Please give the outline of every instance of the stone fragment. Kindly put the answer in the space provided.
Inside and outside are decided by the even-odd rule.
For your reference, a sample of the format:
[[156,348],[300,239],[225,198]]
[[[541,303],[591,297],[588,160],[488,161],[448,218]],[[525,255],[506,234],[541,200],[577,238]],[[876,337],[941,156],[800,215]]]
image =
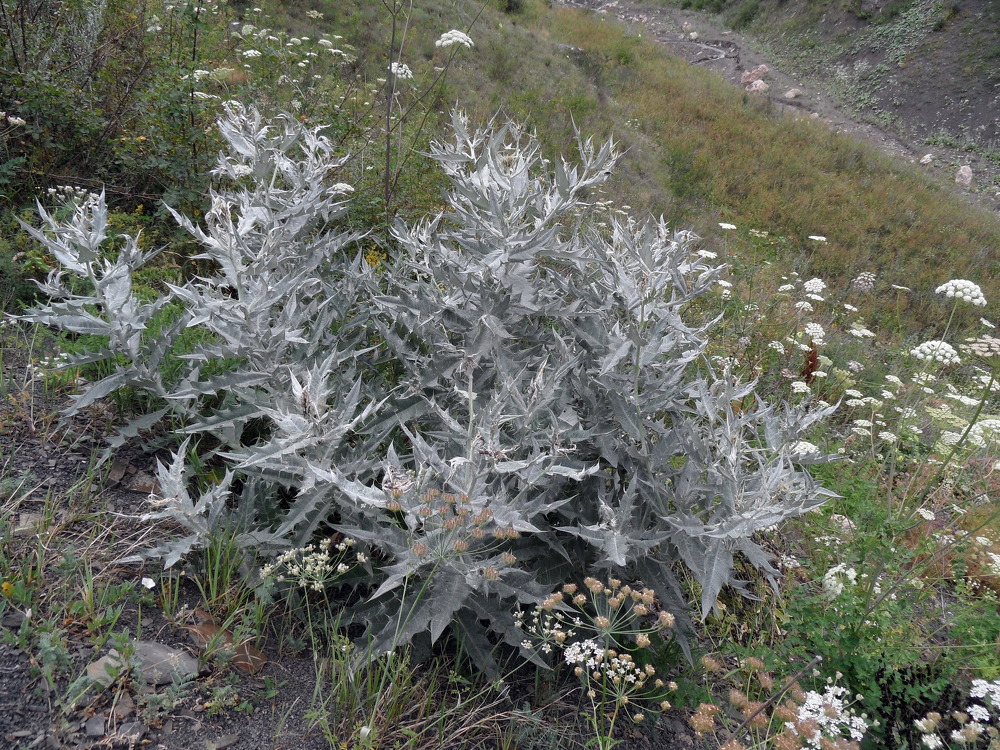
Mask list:
[[85,724],[84,732],[87,737],[103,737],[105,733],[105,717],[98,715],[88,718]]
[[[154,686],[178,682],[197,676],[199,672],[198,661],[187,652],[149,641],[133,641],[135,660],[141,672],[142,679],[147,685]],[[123,667],[123,661],[119,653],[113,649],[108,654],[87,666],[86,671],[91,680],[105,688],[115,680],[111,673],[118,674]]]
[[967,187],[971,185],[973,177],[972,167],[968,165],[964,165],[957,170],[955,181],[959,185]]
[[115,649],[111,649],[108,654],[93,662],[86,667],[86,673],[93,682],[105,687],[110,686],[114,681],[116,676],[121,668],[122,663],[119,654]]
[[741,84],[745,86],[763,78],[765,76],[770,72],[769,68],[764,64],[762,64],[749,71],[744,72],[741,78]]
[[11,629],[18,629],[27,618],[23,612],[17,610],[13,610],[4,614],[0,619],[0,626]]
[[123,692],[119,697],[113,708],[114,716],[119,719],[125,718],[135,710],[134,700],[129,693]]
[[18,537],[31,537],[38,533],[38,531],[42,524],[42,518],[41,514],[35,513],[20,513],[18,516],[18,522],[13,531],[13,536]]
[[923,156],[918,162],[922,165],[926,165],[931,163],[934,158],[932,154],[928,153]]
[[136,721],[123,724],[118,727],[114,735],[116,742],[131,748],[136,748],[144,737],[146,733],[146,728],[141,722]]
[[693,31],[689,33],[689,39],[693,41],[696,41],[699,37],[698,33],[694,31]]
[[145,494],[159,494],[159,484],[156,478],[145,472],[138,472],[131,478],[127,489]]
[[117,484],[122,480],[129,466],[128,462],[124,459],[120,458],[114,461],[110,470],[108,478],[111,483]]
[[754,81],[746,87],[746,91],[753,93],[766,93],[769,89],[769,85],[762,80],[758,80],[760,79]]
[[197,660],[186,652],[151,641],[134,641],[135,657],[140,666],[143,680],[149,685],[162,685],[185,680],[198,676],[199,668]]
[[213,742],[205,743],[213,750],[225,750],[236,744],[239,740],[239,734],[234,733],[232,734],[226,735]]
[[801,96],[803,92],[797,88],[793,88],[785,92],[784,97],[786,99],[795,99]]

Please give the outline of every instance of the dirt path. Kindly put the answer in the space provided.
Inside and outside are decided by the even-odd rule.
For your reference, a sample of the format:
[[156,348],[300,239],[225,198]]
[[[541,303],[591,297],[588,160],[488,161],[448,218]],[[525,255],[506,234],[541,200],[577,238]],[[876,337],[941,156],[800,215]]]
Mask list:
[[[967,162],[968,158],[961,151],[929,147],[916,140],[888,132],[845,111],[817,82],[800,80],[790,73],[775,66],[774,62],[755,50],[753,42],[741,34],[717,25],[707,14],[652,4],[638,0],[559,0],[561,5],[588,9],[613,16],[628,24],[645,27],[646,32],[676,55],[695,65],[712,71],[742,89],[741,76],[763,63],[770,69],[766,77],[769,88],[766,94],[777,107],[791,115],[810,117],[826,124],[838,133],[868,141],[891,156],[915,163],[930,152],[935,157],[928,168],[963,195],[1000,214],[1000,192],[990,191],[977,193],[955,185],[953,164]],[[988,185],[1000,172],[1000,165],[977,173],[977,182]],[[799,92],[793,99],[786,94],[795,89]]]

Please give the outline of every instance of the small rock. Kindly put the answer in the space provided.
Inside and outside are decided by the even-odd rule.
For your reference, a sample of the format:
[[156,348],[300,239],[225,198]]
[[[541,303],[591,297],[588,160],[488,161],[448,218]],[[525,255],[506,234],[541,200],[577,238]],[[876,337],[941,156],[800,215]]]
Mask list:
[[698,33],[694,31],[693,31],[689,33],[689,39],[693,41],[696,41],[699,37]]
[[117,675],[122,665],[119,653],[115,649],[111,649],[108,654],[93,662],[86,667],[86,673],[92,681],[104,687],[108,687],[114,682],[115,678],[112,674],[112,672]]
[[754,80],[751,84],[746,87],[746,91],[752,93],[764,93],[768,91],[769,87],[767,83],[762,80]]
[[85,724],[85,735],[88,737],[103,737],[105,733],[105,717],[98,715],[88,718]]
[[797,88],[793,88],[784,93],[784,99],[795,99],[801,96],[803,92]]
[[207,742],[206,745],[213,750],[224,750],[236,744],[239,740],[239,734],[234,733],[225,736],[213,742]]
[[818,112],[814,112],[809,115],[810,119],[815,120],[819,119],[819,114]]
[[119,726],[114,735],[116,742],[123,744],[129,747],[137,747],[146,733],[146,727],[140,722],[135,721],[126,723]]
[[958,169],[955,180],[957,184],[967,187],[971,185],[973,178],[973,174],[971,166],[965,165]]
[[0,626],[10,629],[18,629],[26,619],[26,615],[22,612],[16,610],[5,613],[0,619]]
[[27,537],[34,536],[37,532],[42,523],[42,516],[37,513],[20,513],[18,516],[18,521],[17,525],[13,531],[13,536],[18,537]]
[[762,64],[749,71],[744,72],[741,78],[741,84],[745,86],[763,78],[765,76],[770,72],[769,68],[764,64]]
[[113,463],[109,473],[109,481],[116,484],[120,482],[124,477],[129,465],[127,461],[123,459],[116,459]]
[[116,718],[122,719],[126,717],[135,710],[135,706],[134,701],[129,693],[123,692],[119,697],[113,708],[113,712]]
[[142,676],[145,682],[151,685],[160,685],[178,682],[197,676],[199,672],[199,668],[197,660],[186,652],[151,641],[134,641],[135,657],[141,666]]
[[918,162],[922,165],[926,165],[931,163],[934,158],[932,154],[928,153],[923,156]]
[[155,494],[159,493],[159,484],[156,478],[145,472],[137,472],[132,478],[128,484],[128,489],[137,492],[145,494]]

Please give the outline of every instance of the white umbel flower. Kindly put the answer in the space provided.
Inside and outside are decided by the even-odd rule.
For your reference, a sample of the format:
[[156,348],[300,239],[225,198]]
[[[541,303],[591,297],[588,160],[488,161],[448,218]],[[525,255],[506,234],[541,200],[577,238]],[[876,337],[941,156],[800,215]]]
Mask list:
[[928,361],[935,361],[944,364],[957,364],[961,361],[956,351],[951,345],[946,342],[938,340],[930,340],[922,343],[910,351],[910,354],[918,359]]
[[393,62],[389,68],[390,71],[394,77],[400,80],[408,80],[413,78],[414,76],[410,68],[404,63]]
[[470,37],[462,31],[453,29],[442,34],[440,38],[435,42],[435,46],[442,48],[449,47],[456,44],[460,44],[470,49],[474,44]]
[[973,282],[962,279],[953,279],[940,286],[935,289],[936,293],[943,294],[947,297],[968,302],[976,306],[982,307],[987,304],[986,300],[979,286]]

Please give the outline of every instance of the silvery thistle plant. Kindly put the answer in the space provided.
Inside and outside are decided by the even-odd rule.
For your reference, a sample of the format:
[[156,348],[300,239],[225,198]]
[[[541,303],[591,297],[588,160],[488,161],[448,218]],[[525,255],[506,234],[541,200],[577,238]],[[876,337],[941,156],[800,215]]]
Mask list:
[[[391,259],[372,270],[355,244],[360,236],[331,229],[351,188],[334,182],[339,162],[322,133],[285,116],[268,123],[254,110],[230,103],[219,127],[230,148],[214,172],[236,187],[213,192],[203,228],[178,215],[218,273],[170,288],[169,300],[184,306],[178,325],[204,332],[176,383],[151,387],[194,441],[200,436],[235,479],[197,499],[188,494],[183,449],[161,470],[162,498],[155,515],[181,521],[190,534],[157,550],[169,563],[207,543],[215,524],[238,527],[242,543],[263,556],[306,545],[318,529],[334,529],[358,541],[365,571],[352,579],[367,595],[343,614],[343,622],[370,623],[366,654],[386,653],[406,643],[428,646],[448,631],[479,664],[491,671],[497,640],[520,647],[510,611],[537,603],[557,583],[594,573],[644,581],[684,627],[685,598],[674,571],[683,561],[701,586],[704,617],[726,584],[750,595],[734,572],[734,555],[742,554],[774,582],[778,576],[753,533],[821,505],[831,494],[815,485],[806,468],[824,457],[794,452],[808,429],[832,410],[768,406],[727,371],[716,372],[705,354],[711,322],[687,323],[683,309],[710,288],[720,271],[695,252],[690,233],[672,233],[663,222],[614,221],[605,233],[590,227],[586,197],[606,179],[615,164],[614,147],[580,140],[580,164],[543,161],[535,137],[512,124],[473,132],[456,112],[451,141],[433,144],[431,153],[453,181],[445,213],[393,230]],[[33,320],[60,326],[60,315],[35,311]],[[150,367],[150,358],[137,348],[135,367]]]

